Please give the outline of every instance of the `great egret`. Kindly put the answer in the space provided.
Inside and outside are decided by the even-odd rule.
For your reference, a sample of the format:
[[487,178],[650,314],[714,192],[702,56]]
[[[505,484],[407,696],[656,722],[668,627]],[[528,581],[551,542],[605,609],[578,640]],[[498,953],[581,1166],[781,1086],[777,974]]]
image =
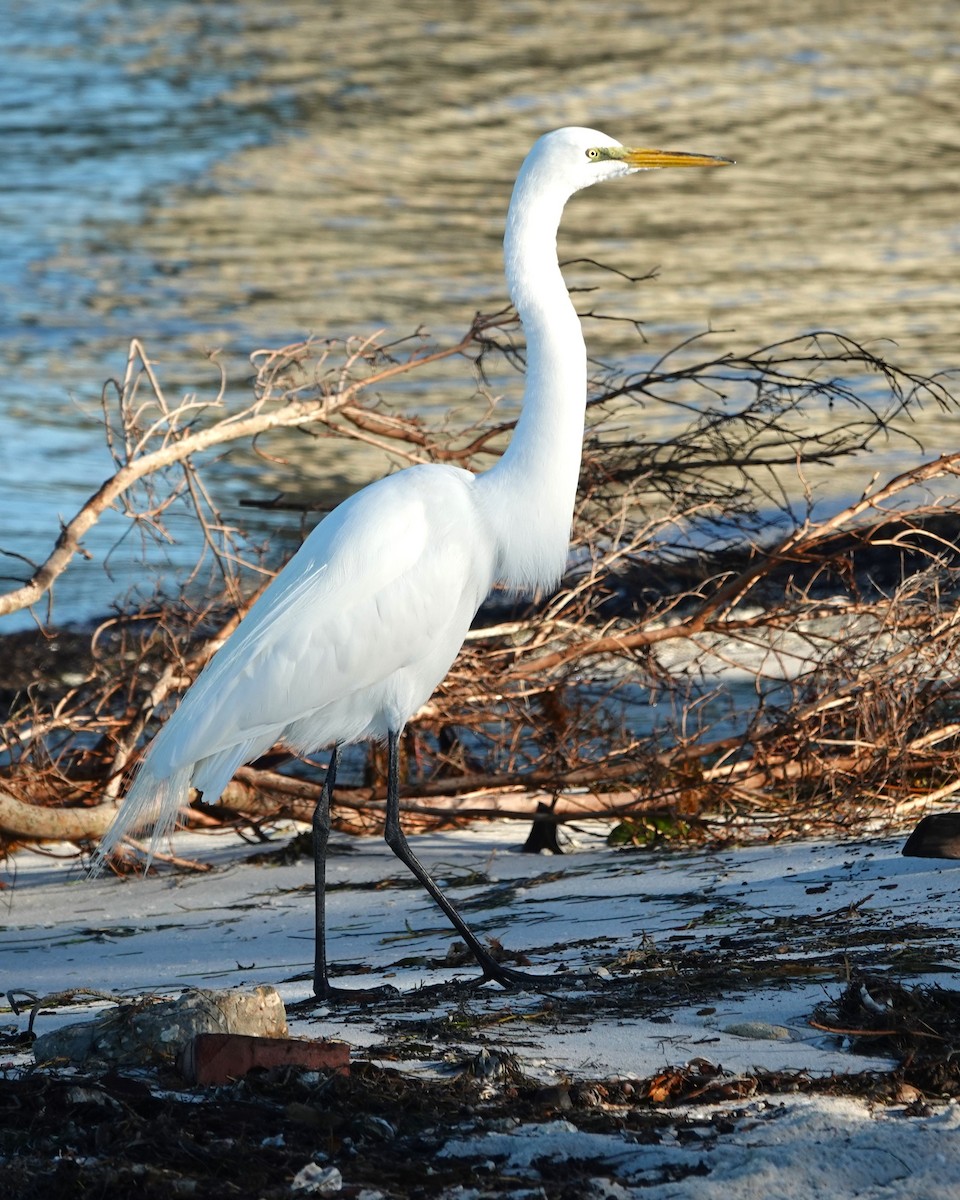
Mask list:
[[149,747],[131,789],[98,850],[95,871],[128,832],[153,824],[152,852],[174,826],[192,786],[214,803],[238,767],[280,743],[301,754],[333,744],[330,764],[315,815],[316,948],[313,987],[317,997],[333,996],[326,963],[324,907],[325,855],[340,746],[367,738],[387,739],[389,753],[385,837],[391,848],[423,885],[467,943],[486,977],[506,985],[529,978],[494,961],[410,850],[399,823],[398,740],[403,729],[448,671],[484,598],[495,584],[518,590],[554,588],[565,567],[580,464],[586,397],[586,353],[581,327],[559,269],[555,239],[565,202],[583,187],[645,169],[721,165],[729,160],[696,154],[629,148],[595,130],[571,127],[545,134],[535,143],[519,171],[507,216],[504,246],[506,280],[527,337],[527,370],[523,408],[510,444],[496,465],[480,475],[445,465],[417,465],[381,479],[343,502],[317,526],[194,683]]

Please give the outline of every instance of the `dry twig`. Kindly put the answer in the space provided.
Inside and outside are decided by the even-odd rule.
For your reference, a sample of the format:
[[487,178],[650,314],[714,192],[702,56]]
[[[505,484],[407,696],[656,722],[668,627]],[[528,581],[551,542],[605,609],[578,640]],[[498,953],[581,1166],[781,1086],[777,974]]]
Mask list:
[[[559,594],[535,603],[498,596],[486,607],[455,668],[407,733],[409,805],[430,820],[495,813],[559,821],[596,813],[649,830],[651,814],[667,815],[658,831],[718,832],[744,823],[810,830],[908,811],[954,794],[960,763],[956,480],[960,455],[944,455],[866,486],[858,498],[821,518],[807,476],[905,430],[918,404],[954,405],[944,382],[906,375],[846,339],[821,333],[741,357],[699,358],[688,344],[640,376],[601,375],[592,399],[571,570]],[[200,453],[238,440],[268,454],[262,439],[278,428],[302,428],[383,450],[399,462],[444,461],[482,470],[512,427],[491,409],[474,427],[433,429],[386,406],[378,392],[392,379],[454,354],[471,357],[481,373],[491,355],[518,362],[510,313],[478,318],[460,343],[441,349],[378,341],[305,343],[257,352],[253,400],[242,412],[226,412],[223,377],[212,400],[169,403],[144,347],[132,342],[123,379],[105,391],[105,430],[117,469],[61,531],[55,547],[31,579],[0,597],[0,614],[35,602],[68,567],[91,526],[113,505],[148,535],[168,537],[163,521],[174,503],[187,500],[220,577],[219,604],[168,602],[105,622],[93,637],[86,678],[47,701],[21,694],[2,730],[7,750],[0,822],[8,837],[96,837],[154,723],[231,630],[248,603],[242,570],[265,573],[212,503],[196,461]],[[271,762],[241,771],[224,802],[257,822],[281,810],[303,816],[315,798],[315,784],[277,775]],[[633,434],[635,409],[655,402],[685,416],[657,443]],[[376,812],[380,799],[377,750],[369,756],[344,807]],[[870,375],[884,384],[868,402],[852,380]]]

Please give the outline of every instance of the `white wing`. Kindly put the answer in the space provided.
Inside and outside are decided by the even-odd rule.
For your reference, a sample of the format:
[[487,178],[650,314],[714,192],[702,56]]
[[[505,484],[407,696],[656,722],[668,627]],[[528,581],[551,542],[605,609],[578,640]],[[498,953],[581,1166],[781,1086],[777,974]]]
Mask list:
[[199,763],[192,782],[212,801],[238,766],[281,740],[298,750],[314,749],[335,740],[347,742],[400,727],[427,698],[448,669],[494,577],[494,545],[473,492],[473,475],[453,468],[431,466],[408,469],[359,492],[321,522],[197,680],[151,746],[148,761],[153,776],[167,776]]

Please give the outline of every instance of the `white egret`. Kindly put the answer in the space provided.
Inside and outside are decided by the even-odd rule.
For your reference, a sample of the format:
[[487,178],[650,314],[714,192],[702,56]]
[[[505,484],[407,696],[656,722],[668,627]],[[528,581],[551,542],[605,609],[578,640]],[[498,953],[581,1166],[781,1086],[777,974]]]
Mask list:
[[581,327],[557,263],[556,235],[565,203],[578,189],[648,168],[721,165],[729,160],[696,154],[627,148],[605,134],[585,128],[563,128],[540,137],[521,166],[508,211],[504,243],[505,270],[510,295],[522,321],[527,343],[526,384],[522,412],[507,450],[492,468],[479,475],[446,465],[416,465],[379,480],[343,502],[316,527],[197,679],[150,745],[126,798],[98,851],[96,870],[127,833],[153,825],[152,851],[173,828],[192,787],[214,803],[238,767],[281,743],[299,754],[333,745],[330,765],[315,816],[316,939],[314,989],[319,998],[335,995],[327,972],[324,911],[325,855],[340,746],[367,738],[386,739],[389,751],[385,839],[426,889],[474,953],[485,977],[506,985],[526,977],[495,962],[412,853],[399,824],[398,740],[406,723],[427,700],[453,663],[479,606],[495,585],[521,590],[555,588],[565,567],[580,464],[586,399],[586,353]]

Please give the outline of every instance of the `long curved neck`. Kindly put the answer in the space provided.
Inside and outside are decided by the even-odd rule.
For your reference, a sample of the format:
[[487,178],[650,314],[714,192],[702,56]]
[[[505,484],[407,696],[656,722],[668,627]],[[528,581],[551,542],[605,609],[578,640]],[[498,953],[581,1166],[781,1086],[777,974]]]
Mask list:
[[525,167],[518,178],[508,212],[504,245],[506,277],[510,294],[522,321],[527,343],[526,384],[522,411],[510,443],[498,464],[476,480],[494,501],[487,508],[494,521],[498,544],[498,579],[509,586],[524,589],[555,586],[565,566],[580,467],[586,398],[586,352],[579,319],[567,292],[558,264],[556,236],[566,198]]

